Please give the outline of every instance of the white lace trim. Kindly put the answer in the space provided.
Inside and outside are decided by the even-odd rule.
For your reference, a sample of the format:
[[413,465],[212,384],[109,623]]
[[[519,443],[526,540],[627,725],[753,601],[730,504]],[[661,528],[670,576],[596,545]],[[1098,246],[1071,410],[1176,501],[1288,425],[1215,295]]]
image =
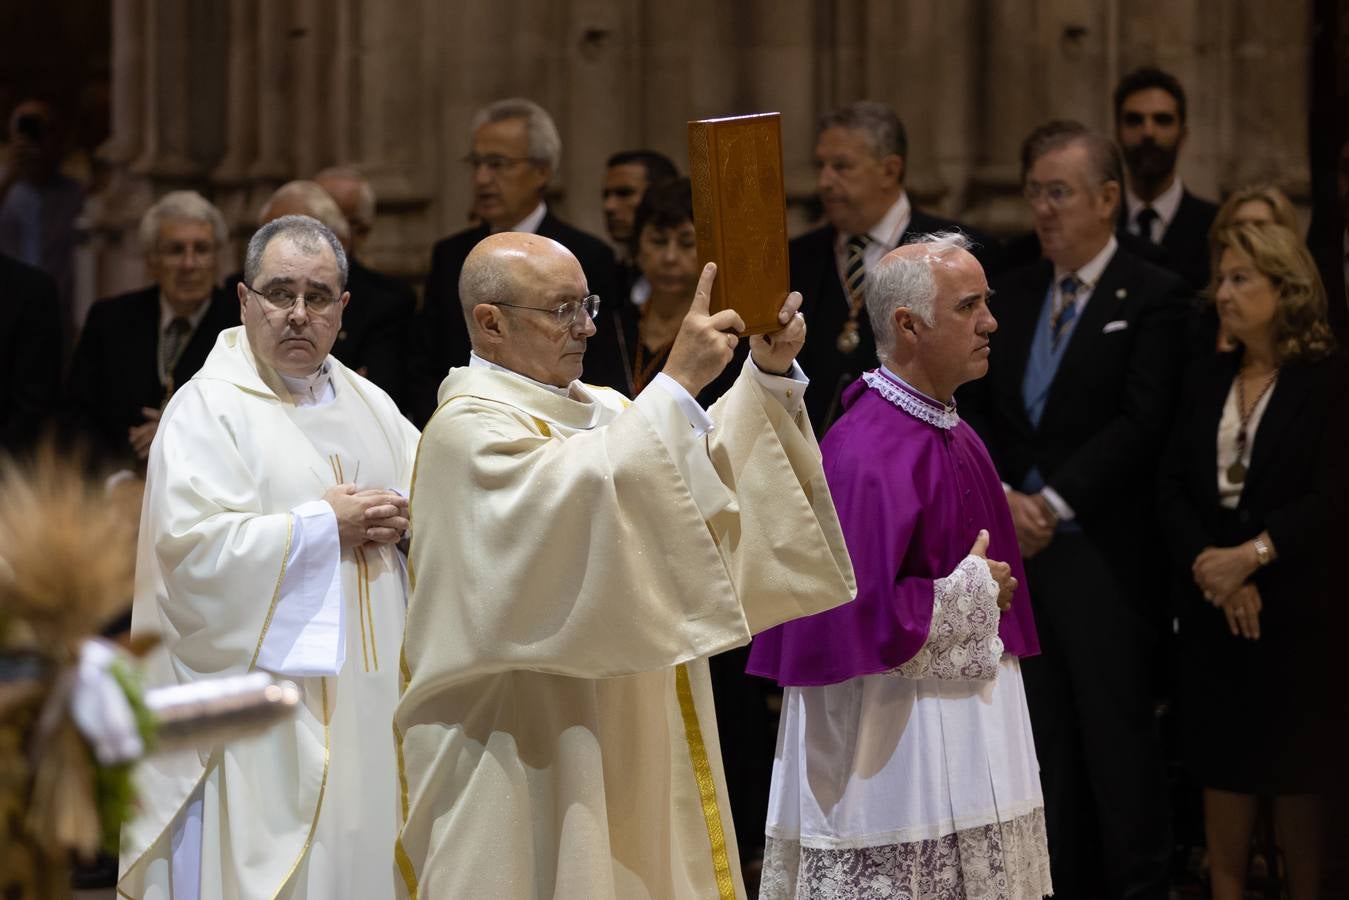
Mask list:
[[952,680],[993,680],[1004,648],[997,633],[1000,617],[997,602],[999,589],[984,559],[971,555],[964,558],[951,574],[935,581],[932,622],[927,640],[915,656],[891,672],[910,679],[933,678]]
[[766,842],[759,896],[761,900],[931,900],[959,897],[968,900],[1031,900],[1053,894],[1043,810],[1038,807],[1027,815],[955,832],[932,839],[856,849],[834,850],[803,848],[798,842],[769,837]]
[[924,402],[895,384],[878,371],[873,370],[863,373],[862,378],[869,387],[879,393],[882,397],[913,417],[943,430],[952,429],[961,421],[954,405],[938,408]]

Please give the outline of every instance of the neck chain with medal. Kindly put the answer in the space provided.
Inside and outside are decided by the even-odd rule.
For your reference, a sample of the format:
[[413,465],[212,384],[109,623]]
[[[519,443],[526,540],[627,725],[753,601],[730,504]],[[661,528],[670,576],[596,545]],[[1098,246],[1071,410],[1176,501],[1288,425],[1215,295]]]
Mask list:
[[858,349],[861,341],[859,318],[865,300],[865,252],[867,247],[875,241],[867,233],[850,237],[846,243],[847,255],[845,263],[844,286],[846,290],[849,307],[848,317],[836,340],[836,346],[839,352],[845,355],[850,355]]
[[1226,469],[1227,480],[1232,484],[1242,484],[1246,478],[1247,468],[1244,462],[1248,440],[1247,430],[1251,417],[1265,395],[1271,389],[1277,378],[1278,370],[1274,369],[1270,374],[1253,402],[1247,408],[1245,396],[1244,379],[1240,371],[1237,376],[1236,381],[1238,412],[1240,422],[1235,441],[1236,451],[1236,460]]
[[639,314],[637,334],[633,355],[632,372],[632,380],[634,396],[638,393],[653,379],[667,359],[674,342],[673,336],[661,346],[653,350],[649,348],[644,340],[644,336],[649,327],[648,316],[652,308],[650,298],[643,306]]

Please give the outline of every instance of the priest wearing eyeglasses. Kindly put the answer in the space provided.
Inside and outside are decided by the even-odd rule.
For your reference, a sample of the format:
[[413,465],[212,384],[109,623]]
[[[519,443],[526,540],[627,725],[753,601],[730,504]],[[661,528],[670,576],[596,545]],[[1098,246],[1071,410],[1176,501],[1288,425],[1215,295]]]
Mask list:
[[806,379],[794,361],[805,336],[799,294],[788,297],[776,334],[750,338],[751,356],[728,392],[707,412],[692,398],[730,362],[743,324],[733,309],[709,314],[708,298],[716,267],[708,265],[664,367],[634,400],[578,381],[597,306],[579,263],[561,244],[537,235],[510,233],[487,237],[468,255],[459,291],[474,347],[469,365],[449,371],[420,447],[412,491],[411,597],[403,657],[406,684],[394,721],[402,778],[402,827],[395,857],[403,897],[584,898],[744,898],[722,768],[706,659],[777,623],[849,602],[856,590],[802,397]]
[[132,633],[162,638],[146,674],[154,687],[262,670],[295,680],[305,700],[296,717],[261,736],[153,758],[137,772],[139,814],[124,830],[119,896],[142,898],[309,898],[327,900],[378,900],[394,894],[390,861],[397,820],[397,777],[389,727],[398,693],[398,656],[406,598],[404,556],[398,546],[408,528],[407,499],[418,434],[385,393],[330,355],[346,304],[347,260],[337,237],[315,219],[287,215],[263,226],[249,242],[242,284],[236,289],[244,325],[222,331],[200,371],[174,393],[151,446],[138,553]]

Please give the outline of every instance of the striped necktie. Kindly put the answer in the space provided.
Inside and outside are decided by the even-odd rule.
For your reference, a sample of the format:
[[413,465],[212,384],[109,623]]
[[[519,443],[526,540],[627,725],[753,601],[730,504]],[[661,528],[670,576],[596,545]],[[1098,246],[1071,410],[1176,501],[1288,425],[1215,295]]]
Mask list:
[[185,317],[179,316],[173,318],[166,326],[161,343],[161,359],[162,369],[167,377],[171,377],[174,369],[185,346],[191,327],[191,321]]
[[845,281],[850,301],[854,304],[858,304],[864,293],[864,288],[866,273],[864,256],[866,249],[872,241],[868,235],[862,234],[849,237],[846,245],[847,253],[845,271]]
[[1051,320],[1051,333],[1052,349],[1057,350],[1062,338],[1066,335],[1077,315],[1076,297],[1085,285],[1075,274],[1069,273],[1060,280],[1058,298]]

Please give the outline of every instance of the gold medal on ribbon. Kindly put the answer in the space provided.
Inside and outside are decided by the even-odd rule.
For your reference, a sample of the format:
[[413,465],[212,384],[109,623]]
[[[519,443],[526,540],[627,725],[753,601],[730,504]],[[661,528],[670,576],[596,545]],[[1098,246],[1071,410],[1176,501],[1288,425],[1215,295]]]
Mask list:
[[860,335],[857,321],[850,318],[845,324],[836,341],[836,346],[841,353],[850,354],[858,349],[860,342]]

